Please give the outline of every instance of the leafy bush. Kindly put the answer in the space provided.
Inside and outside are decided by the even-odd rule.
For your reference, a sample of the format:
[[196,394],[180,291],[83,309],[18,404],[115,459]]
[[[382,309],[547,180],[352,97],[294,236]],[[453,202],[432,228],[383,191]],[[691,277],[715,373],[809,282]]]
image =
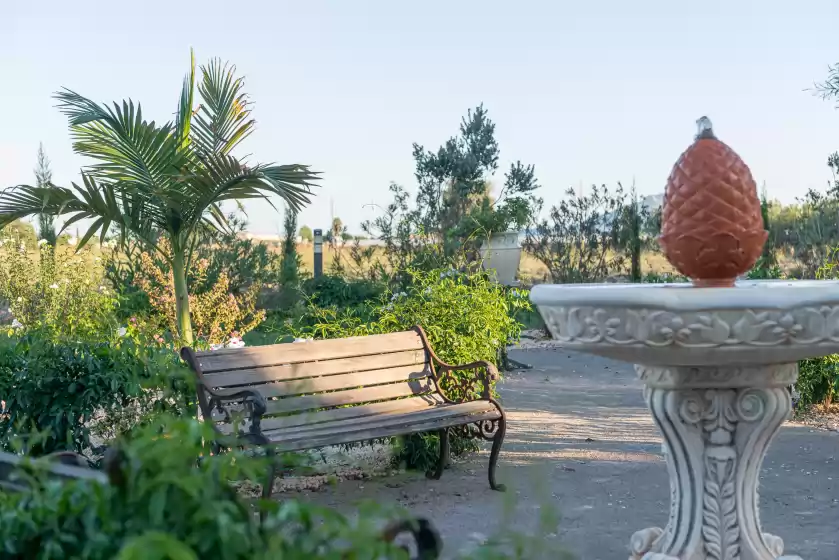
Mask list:
[[[207,344],[218,344],[227,342],[231,336],[239,336],[252,330],[265,319],[265,311],[255,309],[260,285],[254,284],[238,295],[232,292],[227,274],[223,270],[214,281],[210,276],[210,262],[206,259],[193,259],[188,269],[190,287],[189,303],[193,332],[197,340]],[[135,278],[136,285],[148,296],[151,306],[172,335],[179,333],[175,302],[175,288],[171,269],[149,253],[143,252],[140,256],[140,263]],[[162,250],[167,251],[167,245],[164,239],[160,244]]]
[[815,404],[830,404],[839,398],[839,355],[835,354],[799,362],[799,376],[796,387],[800,395],[799,403],[805,406]]
[[383,283],[365,279],[349,279],[336,275],[324,275],[317,278],[310,278],[303,283],[303,291],[309,299],[311,305],[318,307],[356,308],[379,299],[386,290],[386,286]]
[[[800,395],[800,403],[804,405],[819,404],[829,404],[839,397],[839,356],[835,354],[799,362],[799,376],[796,387]],[[816,274],[817,279],[834,280],[839,279],[839,248],[835,248],[828,251],[827,256]]]
[[[409,270],[407,287],[402,291],[384,293],[378,300],[353,308],[321,307],[310,303],[305,313],[288,327],[293,336],[323,339],[386,333],[407,330],[418,324],[423,327],[434,350],[442,360],[455,365],[484,359],[497,365],[500,350],[520,336],[522,326],[515,318],[517,313],[531,308],[526,292],[506,289],[493,282],[484,272],[460,273],[450,270],[421,271]],[[436,462],[439,441],[435,433],[407,437],[403,440],[399,457],[413,468],[428,469]],[[456,399],[475,395],[463,389],[473,386],[475,371],[456,371],[452,382],[443,388]],[[475,448],[473,443],[452,438],[452,452],[456,455]]]
[[41,491],[0,495],[0,538],[4,558],[19,559],[64,558],[161,560],[167,558],[267,559],[272,558],[393,558],[406,557],[376,538],[378,517],[367,512],[355,523],[330,510],[294,502],[260,502],[255,506],[266,515],[262,521],[232,487],[229,482],[261,478],[265,467],[260,461],[237,452],[211,456],[212,431],[208,426],[193,420],[166,419],[141,429],[119,445],[123,456],[113,486],[78,481],[62,485],[46,484]]
[[10,244],[23,250],[33,250],[36,248],[38,239],[34,227],[30,223],[17,219],[12,222],[0,230],[3,244]]
[[786,277],[786,276],[783,270],[779,265],[764,257],[760,257],[754,267],[747,273],[746,277],[751,280],[761,280],[782,279]]
[[[227,230],[223,232],[209,230],[202,232],[196,245],[193,259],[200,260],[205,259],[208,264],[204,285],[215,285],[224,273],[227,277],[230,291],[236,296],[248,293],[255,286],[259,288],[266,284],[276,282],[280,268],[280,256],[269,248],[267,244],[241,236],[246,231],[247,223],[240,215],[233,213],[227,217]],[[187,277],[191,287],[194,279]],[[195,287],[201,289],[200,285]]]
[[627,196],[619,183],[617,189],[611,192],[607,186],[593,186],[589,195],[579,196],[572,188],[565,192],[568,197],[550,210],[549,218],[535,224],[527,233],[524,248],[546,266],[551,281],[555,283],[580,283],[601,281],[610,275],[625,272],[626,260],[621,241],[636,243],[635,237],[623,234],[630,222],[636,222],[640,214],[627,211]]
[[662,273],[649,272],[644,274],[641,279],[642,283],[684,283],[689,282],[689,278],[677,273],[670,273],[666,272]]
[[[292,500],[279,502],[258,500],[247,503],[245,480],[261,479],[265,471],[263,460],[238,451],[213,456],[211,427],[193,420],[160,418],[119,441],[114,468],[108,465],[109,486],[90,481],[75,481],[62,484],[43,483],[38,490],[0,494],[0,544],[3,558],[14,560],[42,560],[58,558],[84,558],[88,560],[148,560],[216,558],[220,560],[319,559],[408,559],[407,553],[380,538],[385,521],[390,529],[405,518],[403,511],[365,503],[352,518],[330,509]],[[557,518],[549,503],[542,507],[537,532],[533,537],[506,530],[461,558],[502,559],[571,558],[545,537],[556,530]]]
[[444,265],[457,257],[465,257],[468,262],[476,261],[481,242],[493,234],[520,229],[531,221],[541,202],[534,194],[539,187],[534,166],[515,161],[504,175],[504,183],[497,196],[493,196],[491,183],[498,169],[500,150],[495,137],[495,126],[483,106],[479,105],[462,119],[457,135],[449,139],[436,150],[428,150],[418,144],[414,144],[415,175],[418,185],[414,203],[410,203],[408,192],[400,185],[391,184],[392,201],[384,209],[383,215],[362,224],[363,233],[384,243],[384,263],[375,256],[376,268],[383,267],[395,271],[417,268],[428,270]]
[[4,245],[0,270],[0,295],[9,302],[9,310],[16,320],[27,329],[38,330],[41,334],[79,339],[107,338],[116,326],[114,313],[117,303],[116,295],[106,286],[102,285],[103,279],[101,260],[87,251],[77,253],[65,248],[55,249],[44,241],[37,257],[15,246]]
[[0,420],[0,441],[7,449],[13,442],[24,443],[28,453],[39,455],[67,449],[90,457],[96,451],[92,436],[102,440],[111,438],[147,417],[151,412],[174,408],[183,409],[193,393],[188,389],[190,377],[173,352],[152,348],[125,338],[119,344],[99,343],[57,343],[43,337],[40,333],[32,332],[20,338],[0,336],[0,396],[5,402],[5,413]]

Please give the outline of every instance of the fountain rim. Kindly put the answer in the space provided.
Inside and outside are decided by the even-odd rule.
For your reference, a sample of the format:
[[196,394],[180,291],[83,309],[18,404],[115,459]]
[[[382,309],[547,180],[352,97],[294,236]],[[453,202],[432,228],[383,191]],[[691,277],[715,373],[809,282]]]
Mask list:
[[593,306],[630,308],[648,307],[680,311],[764,309],[784,310],[805,307],[839,304],[839,280],[743,280],[737,282],[734,287],[696,287],[689,283],[646,284],[538,284],[531,289],[530,299],[537,306],[561,306],[589,307]]

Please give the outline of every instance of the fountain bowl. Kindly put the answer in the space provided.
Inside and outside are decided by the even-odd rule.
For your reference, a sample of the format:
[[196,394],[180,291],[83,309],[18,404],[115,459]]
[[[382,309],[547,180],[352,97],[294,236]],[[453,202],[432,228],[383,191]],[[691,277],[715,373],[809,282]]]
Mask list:
[[699,288],[689,284],[615,284],[537,285],[531,290],[530,299],[537,306],[552,336],[565,348],[638,364],[669,366],[760,365],[789,363],[839,352],[839,281],[802,281],[768,280],[764,281],[738,281],[734,287]]

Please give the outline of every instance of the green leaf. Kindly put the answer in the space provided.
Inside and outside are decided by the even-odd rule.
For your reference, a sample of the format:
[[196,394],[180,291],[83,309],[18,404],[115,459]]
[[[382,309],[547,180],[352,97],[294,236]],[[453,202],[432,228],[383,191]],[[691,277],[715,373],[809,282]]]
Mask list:
[[133,538],[120,550],[117,560],[198,560],[197,554],[188,546],[171,535],[161,532],[152,531],[138,537]]

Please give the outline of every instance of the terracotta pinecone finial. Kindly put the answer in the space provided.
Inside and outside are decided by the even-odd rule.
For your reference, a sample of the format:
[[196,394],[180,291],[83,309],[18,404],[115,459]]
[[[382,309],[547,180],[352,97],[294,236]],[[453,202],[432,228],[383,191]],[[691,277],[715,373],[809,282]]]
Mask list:
[[753,267],[760,255],[768,234],[765,230],[756,185],[749,168],[733,150],[714,135],[710,119],[703,117],[696,121],[699,129],[694,142],[680,157],[674,166],[668,180],[664,197],[660,243],[667,260],[681,273],[691,278],[697,287],[733,286],[736,278]]

